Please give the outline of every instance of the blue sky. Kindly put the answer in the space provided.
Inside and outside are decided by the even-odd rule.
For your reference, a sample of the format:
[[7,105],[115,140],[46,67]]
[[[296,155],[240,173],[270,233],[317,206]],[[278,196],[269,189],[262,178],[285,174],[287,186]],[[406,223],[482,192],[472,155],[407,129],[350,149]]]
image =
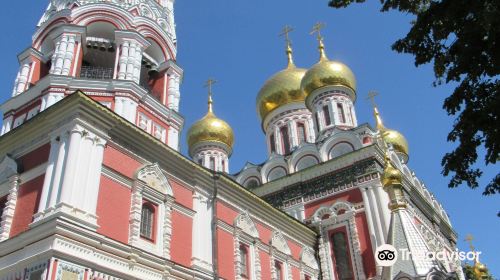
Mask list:
[[[206,1],[176,0],[176,16],[179,52],[178,62],[185,70],[184,82],[181,88],[181,114],[187,119],[182,140],[182,151],[186,154],[185,133],[190,125],[206,113],[206,91],[202,85],[209,76],[219,81],[214,87],[215,113],[229,123],[235,131],[236,142],[230,164],[231,172],[236,172],[248,161],[259,163],[266,159],[265,140],[255,108],[255,97],[266,79],[285,67],[284,42],[278,35],[286,23],[296,29],[292,34],[295,61],[298,66],[306,68],[317,62],[318,57],[316,40],[308,34],[313,24],[319,21],[326,23],[324,34],[328,56],[349,65],[355,74],[358,82],[357,116],[360,123],[373,123],[371,107],[366,98],[368,90],[377,90],[380,94],[377,101],[386,126],[400,131],[407,137],[410,147],[410,166],[445,207],[459,236],[459,247],[465,251],[468,247],[463,240],[468,232],[475,236],[475,245],[482,253],[482,259],[496,276],[500,277],[500,246],[498,240],[500,229],[500,218],[495,217],[500,208],[500,196],[483,197],[480,190],[471,190],[464,186],[454,189],[447,189],[447,179],[442,177],[440,163],[443,155],[455,146],[445,140],[454,120],[442,109],[442,102],[453,90],[452,86],[431,87],[434,79],[431,65],[415,68],[411,56],[397,53],[390,49],[390,45],[397,39],[405,35],[409,27],[410,17],[397,13],[379,13],[378,0],[338,10],[327,7],[327,1],[276,0],[270,1],[261,0],[249,1],[221,0]],[[5,101],[10,95],[18,66],[16,55],[29,46],[37,22],[49,1],[18,0],[6,2],[0,11],[0,24],[3,28],[0,50],[4,57],[0,71],[0,101]],[[485,176],[480,185],[482,190],[499,166],[485,168],[482,162],[478,166],[485,169]]]

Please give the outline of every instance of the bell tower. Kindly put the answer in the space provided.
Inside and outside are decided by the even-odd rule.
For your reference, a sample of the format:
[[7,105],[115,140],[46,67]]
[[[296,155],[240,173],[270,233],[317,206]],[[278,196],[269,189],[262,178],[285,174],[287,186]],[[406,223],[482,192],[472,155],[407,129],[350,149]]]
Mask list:
[[3,113],[2,135],[19,126],[34,116],[75,91],[79,90],[174,149],[179,150],[179,136],[184,120],[178,112],[180,97],[179,85],[182,79],[183,71],[176,63],[177,48],[173,4],[174,0],[135,0],[113,1],[91,0],[51,0],[38,25],[31,46],[19,55],[20,68],[13,87],[12,98],[0,106]]

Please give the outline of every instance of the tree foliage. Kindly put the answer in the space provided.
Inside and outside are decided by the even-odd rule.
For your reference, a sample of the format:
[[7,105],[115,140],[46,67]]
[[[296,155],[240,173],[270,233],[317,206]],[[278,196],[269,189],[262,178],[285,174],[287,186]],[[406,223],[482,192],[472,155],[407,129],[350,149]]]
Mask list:
[[[414,56],[416,66],[433,62],[435,79],[434,86],[452,82],[458,85],[450,96],[446,98],[443,107],[448,114],[456,117],[452,130],[448,135],[448,142],[458,142],[458,146],[443,157],[442,163],[444,176],[452,175],[448,187],[456,187],[463,183],[474,189],[478,187],[478,180],[482,175],[482,171],[475,166],[478,156],[478,150],[485,148],[484,164],[496,166],[500,155],[500,9],[500,0],[380,0],[382,5],[381,11],[397,10],[414,15],[415,19],[406,37],[398,40],[392,45],[393,50],[402,53],[408,53]],[[500,173],[497,173],[484,189],[483,194],[488,195],[500,193]],[[355,2],[360,4],[366,0],[330,0],[329,5],[336,8],[345,7]]]

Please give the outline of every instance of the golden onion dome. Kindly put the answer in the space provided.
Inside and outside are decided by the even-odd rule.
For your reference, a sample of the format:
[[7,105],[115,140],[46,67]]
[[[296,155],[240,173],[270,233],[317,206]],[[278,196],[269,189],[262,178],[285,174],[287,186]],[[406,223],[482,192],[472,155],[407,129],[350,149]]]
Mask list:
[[324,50],[324,46],[321,37],[319,49],[320,51],[320,61],[308,70],[304,76],[301,83],[301,88],[305,95],[308,96],[317,89],[327,86],[344,86],[351,89],[355,94],[350,97],[355,101],[356,81],[355,76],[349,67],[341,62],[328,60]]
[[302,78],[306,72],[306,69],[298,68],[294,65],[292,57],[292,50],[289,44],[286,51],[288,58],[288,67],[285,69],[277,73],[267,80],[259,92],[256,99],[257,111],[262,121],[263,121],[270,112],[284,105],[295,102],[304,102],[305,96],[300,87]]
[[382,180],[383,186],[386,187],[396,185],[400,185],[402,182],[402,175],[400,171],[394,167],[391,163],[387,163],[384,172]]
[[232,129],[228,123],[221,119],[217,118],[213,112],[212,107],[212,101],[210,96],[209,101],[209,109],[206,115],[201,119],[193,124],[188,131],[187,136],[187,140],[190,153],[195,145],[202,142],[216,142],[221,143],[227,145],[229,149],[232,149],[234,142],[234,134]]
[[383,138],[386,143],[391,144],[396,153],[403,156],[404,157],[404,161],[405,163],[408,159],[409,151],[408,143],[405,137],[399,132],[395,130],[387,129],[385,129],[382,134]]
[[408,161],[409,155],[409,148],[408,143],[405,137],[399,132],[395,130],[389,129],[384,126],[378,110],[374,104],[374,115],[376,120],[376,124],[377,128],[382,135],[383,140],[388,144],[391,144],[394,150],[402,159],[405,164]]

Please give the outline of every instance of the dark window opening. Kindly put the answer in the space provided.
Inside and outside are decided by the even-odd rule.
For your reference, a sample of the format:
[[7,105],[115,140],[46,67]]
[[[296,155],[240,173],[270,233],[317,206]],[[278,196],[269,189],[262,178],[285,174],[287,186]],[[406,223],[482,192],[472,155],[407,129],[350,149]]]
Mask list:
[[353,276],[350,258],[349,250],[347,242],[345,233],[341,232],[338,232],[332,235],[332,245],[333,249],[335,270],[339,280],[354,280]]
[[155,210],[152,206],[147,204],[143,204],[141,212],[141,218],[140,233],[141,237],[143,237],[151,240],[153,239],[154,221],[154,214]]
[[337,102],[337,106],[338,116],[341,123],[346,123],[346,120],[344,110],[342,104],[338,103]]
[[211,170],[215,170],[215,159],[214,157],[210,157],[210,159],[209,163],[210,163],[209,167]]
[[289,136],[288,129],[286,126],[284,126],[280,128],[280,132],[283,144],[283,148],[284,154],[286,154],[290,153],[291,148]]
[[282,267],[282,263],[281,263],[277,261],[275,263],[276,279],[279,280],[283,280],[283,274]]
[[270,143],[271,153],[275,153],[276,151],[276,144],[274,134],[271,134],[270,137]]
[[326,106],[323,106],[323,113],[325,121],[325,126],[329,126],[331,124],[331,120],[329,112],[328,105],[324,105]]
[[246,246],[242,244],[239,249],[240,256],[241,276],[248,278],[249,276],[249,263],[248,250]]

